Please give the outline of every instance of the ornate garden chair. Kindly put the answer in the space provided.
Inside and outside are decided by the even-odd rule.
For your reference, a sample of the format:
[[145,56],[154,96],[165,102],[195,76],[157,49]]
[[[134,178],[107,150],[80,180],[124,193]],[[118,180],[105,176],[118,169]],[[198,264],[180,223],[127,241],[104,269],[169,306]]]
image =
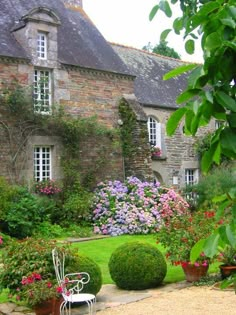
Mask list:
[[55,247],[52,251],[53,262],[55,270],[56,276],[59,286],[61,289],[61,293],[64,299],[60,307],[60,314],[62,315],[66,314],[67,315],[71,315],[71,304],[78,302],[86,302],[88,306],[89,311],[89,315],[96,314],[95,305],[96,307],[96,299],[95,295],[87,293],[80,293],[83,289],[84,285],[85,285],[90,281],[90,277],[88,273],[84,272],[64,274],[64,269],[65,257],[64,253],[59,253]]

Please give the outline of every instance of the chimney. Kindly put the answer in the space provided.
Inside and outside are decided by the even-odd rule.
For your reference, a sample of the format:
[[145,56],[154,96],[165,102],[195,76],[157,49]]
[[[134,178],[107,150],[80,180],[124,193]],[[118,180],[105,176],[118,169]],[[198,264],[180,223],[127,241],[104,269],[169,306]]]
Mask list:
[[63,0],[65,7],[70,9],[72,10],[76,10],[80,8],[83,8],[83,0]]

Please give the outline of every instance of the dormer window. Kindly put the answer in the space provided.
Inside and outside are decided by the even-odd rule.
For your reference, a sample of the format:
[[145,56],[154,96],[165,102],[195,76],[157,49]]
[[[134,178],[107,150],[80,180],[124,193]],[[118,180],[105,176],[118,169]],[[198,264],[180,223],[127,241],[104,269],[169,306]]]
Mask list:
[[43,60],[47,59],[47,34],[43,32],[38,32],[37,39],[37,55],[39,59],[45,59]]

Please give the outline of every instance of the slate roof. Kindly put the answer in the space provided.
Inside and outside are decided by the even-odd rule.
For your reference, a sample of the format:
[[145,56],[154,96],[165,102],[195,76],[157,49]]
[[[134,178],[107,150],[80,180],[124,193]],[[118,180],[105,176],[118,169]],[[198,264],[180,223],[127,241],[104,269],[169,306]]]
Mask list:
[[136,76],[134,83],[134,89],[137,100],[144,106],[171,108],[178,108],[176,102],[176,98],[186,87],[186,75],[179,76],[163,82],[163,75],[173,69],[185,63],[179,60],[151,53],[145,51],[130,47],[115,44],[111,43],[112,47],[125,63],[131,73]]
[[58,27],[58,56],[61,63],[94,69],[107,71],[124,74],[128,74],[128,70],[124,64],[94,25],[82,9],[72,10],[64,7],[63,0],[0,0],[0,56],[19,58],[23,58],[27,59],[27,54],[15,39],[10,30],[15,26],[18,21],[32,9],[39,7],[45,7],[54,11],[61,21],[61,26]]

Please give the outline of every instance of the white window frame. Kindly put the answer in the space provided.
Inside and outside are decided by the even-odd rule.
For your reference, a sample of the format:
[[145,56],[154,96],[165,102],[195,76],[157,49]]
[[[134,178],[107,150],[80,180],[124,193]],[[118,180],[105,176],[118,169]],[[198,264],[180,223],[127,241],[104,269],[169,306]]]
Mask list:
[[37,113],[46,114],[51,114],[52,92],[51,75],[51,71],[49,70],[35,69],[34,72],[34,111]]
[[39,59],[46,60],[47,58],[47,48],[48,44],[47,33],[39,31],[37,35],[37,56]]
[[197,169],[185,169],[185,185],[187,186],[191,186],[198,183],[199,179],[199,170]]
[[162,138],[161,133],[161,123],[156,120],[156,119],[151,116],[148,117],[148,123],[147,121],[148,127],[149,143],[154,146],[157,147],[162,148],[162,144],[161,139]]
[[34,149],[34,180],[36,181],[40,181],[52,179],[52,165],[51,161],[52,155],[52,151],[50,146],[35,146]]

